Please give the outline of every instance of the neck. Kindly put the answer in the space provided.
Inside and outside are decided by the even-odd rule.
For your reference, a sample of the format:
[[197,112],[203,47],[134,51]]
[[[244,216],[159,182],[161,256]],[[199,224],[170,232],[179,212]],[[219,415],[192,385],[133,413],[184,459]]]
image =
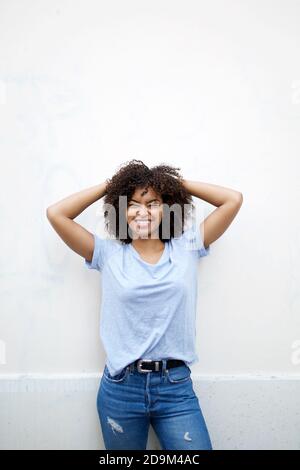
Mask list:
[[163,250],[165,245],[164,242],[159,239],[148,238],[142,239],[144,238],[140,238],[132,240],[132,244],[136,249],[145,252],[143,253],[152,252],[159,252]]

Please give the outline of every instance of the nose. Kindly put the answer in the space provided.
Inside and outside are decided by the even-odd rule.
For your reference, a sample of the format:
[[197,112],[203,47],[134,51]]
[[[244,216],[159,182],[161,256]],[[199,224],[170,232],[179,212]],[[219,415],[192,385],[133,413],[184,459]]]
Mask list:
[[145,206],[141,206],[143,207],[137,210],[137,215],[144,216],[148,216],[148,210]]

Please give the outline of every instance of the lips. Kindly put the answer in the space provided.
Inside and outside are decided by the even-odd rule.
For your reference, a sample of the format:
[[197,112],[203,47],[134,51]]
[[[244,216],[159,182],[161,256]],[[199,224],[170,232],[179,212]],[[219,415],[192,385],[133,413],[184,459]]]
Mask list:
[[141,220],[143,219],[136,219],[134,220],[137,225],[141,227],[148,227],[150,225],[151,221],[147,219]]

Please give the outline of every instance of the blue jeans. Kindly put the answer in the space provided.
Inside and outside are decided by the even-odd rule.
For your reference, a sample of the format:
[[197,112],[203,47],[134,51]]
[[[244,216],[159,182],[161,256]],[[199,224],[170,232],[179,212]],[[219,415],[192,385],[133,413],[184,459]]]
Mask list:
[[177,450],[212,450],[212,445],[198,399],[194,391],[191,376],[191,370],[186,364],[172,368],[166,369],[166,360],[162,360],[163,366],[161,371],[153,371],[142,373],[137,371],[132,364],[126,366],[119,374],[111,376],[105,364],[97,396],[97,407],[105,448],[119,450],[131,449],[135,450],[146,449],[148,437],[149,425],[151,424],[158,438],[162,449]]

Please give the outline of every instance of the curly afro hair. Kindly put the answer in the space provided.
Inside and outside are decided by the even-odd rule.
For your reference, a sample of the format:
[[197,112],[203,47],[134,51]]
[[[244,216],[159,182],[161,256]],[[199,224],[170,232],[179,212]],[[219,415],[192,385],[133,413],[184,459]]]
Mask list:
[[[182,177],[177,170],[181,169],[169,165],[161,164],[150,168],[140,160],[133,159],[120,165],[117,171],[112,178],[106,180],[107,185],[104,199],[104,211],[105,227],[108,233],[124,244],[128,244],[132,242],[127,226],[127,235],[124,239],[119,237],[119,220],[123,223],[127,224],[126,212],[127,206],[122,209],[120,208],[119,199],[120,196],[126,196],[127,205],[135,191],[138,188],[146,188],[151,187],[162,199],[164,205],[172,206],[174,204],[180,206],[180,220],[176,220],[177,216],[177,212],[170,211],[169,225],[170,229],[168,238],[162,238],[162,223],[164,218],[164,214],[159,227],[159,237],[161,241],[167,241],[182,234],[183,230],[181,229],[180,233],[175,233],[175,227],[184,227],[186,220],[190,213],[195,208],[193,203],[192,197],[187,191],[182,183]],[[105,209],[106,205],[110,206],[108,210]]]

